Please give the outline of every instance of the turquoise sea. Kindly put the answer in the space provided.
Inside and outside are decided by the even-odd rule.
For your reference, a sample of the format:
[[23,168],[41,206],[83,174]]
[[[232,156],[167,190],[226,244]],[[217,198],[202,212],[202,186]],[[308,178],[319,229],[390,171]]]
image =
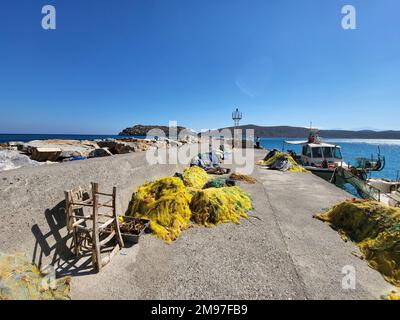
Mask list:
[[[384,140],[362,139],[327,139],[324,141],[334,144],[340,145],[342,148],[342,153],[345,161],[350,164],[355,163],[355,158],[360,157],[371,158],[371,156],[376,157],[380,149],[381,155],[386,157],[386,167],[381,171],[372,173],[372,177],[379,177],[391,179],[398,179],[400,176],[400,140]],[[276,148],[274,149],[282,150],[283,146],[287,150],[293,150],[300,154],[300,146],[284,144],[284,140],[306,140],[306,138],[302,139],[269,138],[261,138],[261,144],[264,148],[269,149]]]

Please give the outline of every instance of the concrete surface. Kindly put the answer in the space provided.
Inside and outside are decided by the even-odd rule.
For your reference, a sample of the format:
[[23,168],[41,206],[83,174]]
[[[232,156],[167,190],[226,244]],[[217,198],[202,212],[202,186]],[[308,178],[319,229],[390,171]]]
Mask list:
[[12,253],[17,251],[26,253],[36,263],[43,266],[50,264],[61,264],[65,259],[69,259],[68,245],[71,237],[67,236],[65,211],[64,190],[68,190],[78,186],[83,186],[90,191],[90,182],[98,182],[102,192],[111,191],[113,186],[117,186],[117,210],[123,214],[127,208],[133,192],[140,185],[147,181],[167,175],[172,175],[177,171],[181,171],[184,166],[174,165],[149,165],[146,159],[145,153],[132,153],[122,155],[41,166],[0,172],[0,251]]
[[[185,231],[177,241],[170,246],[150,235],[143,236],[138,245],[123,250],[98,274],[92,273],[89,260],[76,262],[69,254],[68,246],[70,238],[65,231],[65,215],[62,210],[63,191],[78,185],[88,185],[92,180],[107,188],[116,185],[119,189],[119,209],[124,211],[135,188],[143,182],[182,170],[182,166],[171,165],[149,166],[143,154],[136,153],[101,159],[18,170],[0,173],[0,251],[10,253],[18,251],[26,252],[36,262],[41,260],[43,264],[52,263],[57,269],[59,275],[73,274],[71,293],[72,299],[376,299],[393,288],[384,281],[379,273],[369,268],[365,262],[350,254],[358,249],[354,244],[343,242],[337,233],[328,226],[312,217],[317,212],[349,197],[347,193],[309,173],[283,173],[256,167],[253,174],[259,181],[254,185],[241,184],[252,196],[255,208],[248,220],[244,219],[240,225],[225,224],[212,228],[195,226]],[[342,267],[352,265],[356,271],[356,290],[342,290]],[[257,151],[256,155],[259,159],[264,153]]]

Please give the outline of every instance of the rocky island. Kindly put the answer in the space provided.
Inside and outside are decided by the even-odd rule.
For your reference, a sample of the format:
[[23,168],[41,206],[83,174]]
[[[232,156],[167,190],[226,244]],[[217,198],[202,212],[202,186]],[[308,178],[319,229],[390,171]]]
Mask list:
[[[162,130],[165,134],[166,137],[169,137],[169,133],[170,127],[166,126],[152,125],[144,125],[138,124],[140,125],[135,125],[132,127],[127,128],[121,131],[118,135],[121,136],[147,136],[147,135],[150,130],[157,129]],[[196,134],[190,129],[184,127],[178,126],[177,128],[178,134],[183,130],[187,130],[188,132],[192,132],[194,136]]]

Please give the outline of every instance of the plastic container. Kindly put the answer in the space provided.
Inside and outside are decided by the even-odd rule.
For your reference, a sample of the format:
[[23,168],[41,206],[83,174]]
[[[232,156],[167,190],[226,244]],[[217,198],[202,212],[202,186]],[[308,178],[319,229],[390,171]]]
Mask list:
[[139,234],[123,233],[121,233],[122,238],[123,238],[125,248],[126,247],[130,247],[138,243],[139,241],[140,236],[146,232],[144,231],[148,228],[149,222],[149,220],[144,219],[140,219],[143,224],[143,226]]

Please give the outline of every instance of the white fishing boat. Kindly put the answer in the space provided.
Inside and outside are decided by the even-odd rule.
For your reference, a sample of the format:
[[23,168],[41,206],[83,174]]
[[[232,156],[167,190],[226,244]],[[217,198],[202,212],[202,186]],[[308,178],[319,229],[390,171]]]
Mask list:
[[328,181],[330,181],[337,167],[348,167],[343,158],[340,146],[324,142],[318,134],[318,129],[310,129],[308,140],[295,141],[289,140],[285,141],[285,144],[301,146],[301,154],[297,154],[293,151],[289,151],[296,161],[305,168],[315,174]]
[[299,154],[291,150],[288,151],[298,164],[320,177],[341,187],[347,184],[351,184],[356,189],[358,194],[363,198],[376,200],[391,206],[400,206],[400,178],[395,181],[379,178],[370,178],[369,174],[374,171],[382,171],[385,166],[385,157],[381,156],[379,151],[377,158],[357,158],[354,165],[350,165],[344,161],[341,150],[341,146],[324,142],[318,134],[318,129],[310,129],[310,133],[307,140],[293,141],[291,140],[285,141],[285,144],[292,145],[301,146],[301,153]]

